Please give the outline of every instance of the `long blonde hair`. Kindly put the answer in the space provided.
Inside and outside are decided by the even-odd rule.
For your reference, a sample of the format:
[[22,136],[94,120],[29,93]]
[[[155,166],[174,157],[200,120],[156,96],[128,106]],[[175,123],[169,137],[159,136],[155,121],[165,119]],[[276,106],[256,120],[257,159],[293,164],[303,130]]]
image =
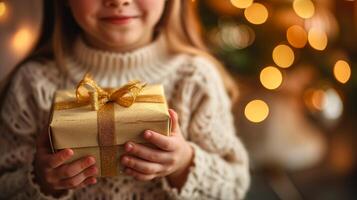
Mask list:
[[[166,37],[168,46],[171,51],[175,53],[187,53],[193,55],[198,55],[203,56],[209,59],[214,63],[223,79],[225,87],[231,97],[232,101],[236,101],[238,94],[238,90],[234,80],[219,61],[209,54],[207,49],[204,44],[201,35],[201,27],[197,13],[197,1],[185,0],[167,0],[164,13],[156,28],[156,33],[160,32]],[[75,21],[68,6],[61,0],[54,0],[54,12],[55,14],[54,29],[51,40],[51,43],[46,45],[33,55],[38,55],[50,52],[58,67],[66,74],[65,61],[65,52],[69,52],[70,46],[80,31],[79,27]]]

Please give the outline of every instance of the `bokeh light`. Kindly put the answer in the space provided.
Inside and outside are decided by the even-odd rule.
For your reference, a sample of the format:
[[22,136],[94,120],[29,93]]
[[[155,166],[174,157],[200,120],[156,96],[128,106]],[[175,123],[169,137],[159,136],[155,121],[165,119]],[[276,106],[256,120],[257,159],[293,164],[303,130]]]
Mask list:
[[336,120],[340,118],[343,112],[343,102],[340,96],[336,90],[330,87],[325,86],[325,88],[315,89],[310,89],[305,92],[304,99],[305,103],[310,110],[314,113],[318,113],[324,118],[327,120]]
[[264,101],[260,100],[253,100],[246,105],[245,110],[244,112],[247,119],[252,122],[257,123],[261,122],[265,120],[269,114],[269,108],[267,104]]
[[335,65],[333,70],[335,78],[340,82],[342,83],[346,83],[350,79],[351,73],[351,68],[349,64],[346,61],[342,60],[338,60]]
[[325,92],[323,104],[323,108],[322,113],[324,117],[328,120],[335,120],[340,118],[343,112],[343,103],[341,98],[335,89],[330,88],[325,91]]
[[310,46],[317,50],[322,51],[326,49],[328,43],[328,39],[326,33],[322,30],[318,28],[311,28],[308,33],[308,39]]
[[305,104],[310,111],[313,112],[320,111],[322,110],[322,106],[324,99],[324,90],[320,89],[311,89],[311,88],[304,92],[304,100]]
[[293,4],[293,8],[296,13],[296,14],[302,18],[306,19],[310,18],[314,15],[315,11],[315,7],[312,1],[310,0],[294,0]]
[[307,33],[302,27],[297,25],[292,25],[294,26],[289,27],[287,31],[287,39],[288,41],[293,47],[298,48],[303,48],[306,44],[308,39],[307,34]]
[[319,28],[319,29],[324,31],[329,38],[335,38],[339,36],[340,29],[340,25],[337,20],[337,19],[332,10],[324,8],[322,5],[316,12],[312,18],[305,20],[304,25],[305,30],[309,30],[314,27]]
[[323,109],[323,105],[324,99],[325,94],[323,90],[319,89],[320,90],[316,90],[312,92],[311,102],[313,107],[316,109],[321,111]]
[[285,45],[281,44],[283,45],[279,45],[273,49],[273,59],[274,61],[279,67],[286,68],[290,67],[294,62],[295,56],[293,51],[289,46]]
[[258,3],[253,3],[252,5],[245,9],[244,14],[246,18],[250,23],[255,24],[261,24],[265,23],[268,18],[268,11],[266,7],[262,4]]
[[235,23],[231,22],[223,22],[225,21],[221,22],[218,28],[212,29],[209,33],[210,40],[214,43],[213,44],[222,49],[226,50],[243,49],[251,45],[255,40],[255,33],[253,29],[246,25],[242,24],[239,25]]
[[4,2],[0,2],[0,17],[4,16],[6,12],[7,7],[6,9],[6,4]]
[[253,1],[254,0],[231,0],[231,2],[235,7],[240,8],[246,8],[252,5]]
[[278,68],[272,66],[268,66],[261,71],[260,76],[260,80],[263,86],[268,89],[272,90],[278,88],[281,84],[283,79],[282,74]]
[[19,54],[21,54],[28,51],[31,46],[33,43],[33,39],[31,31],[27,28],[26,27],[19,29],[14,35],[12,41],[12,46],[15,52]]

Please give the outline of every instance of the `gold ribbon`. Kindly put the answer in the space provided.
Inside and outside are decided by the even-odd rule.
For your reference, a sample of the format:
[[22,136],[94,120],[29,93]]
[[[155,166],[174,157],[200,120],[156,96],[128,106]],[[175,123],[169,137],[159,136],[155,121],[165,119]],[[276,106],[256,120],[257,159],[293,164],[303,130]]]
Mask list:
[[91,104],[93,110],[97,110],[105,104],[111,102],[113,102],[124,107],[130,107],[134,102],[151,103],[164,103],[164,98],[160,95],[140,95],[140,93],[146,84],[136,80],[132,81],[117,89],[109,88],[101,88],[93,79],[89,74],[86,74],[76,87],[76,101],[69,101],[57,102],[55,105],[55,110],[61,110],[75,108],[85,106]]
[[101,166],[101,176],[114,176],[118,175],[117,162],[113,162],[118,158],[118,149],[115,142],[114,103],[116,103],[124,107],[129,107],[134,103],[164,103],[165,101],[161,95],[142,95],[140,93],[146,84],[139,81],[131,81],[118,89],[108,88],[101,88],[93,79],[89,74],[86,74],[76,87],[76,101],[64,101],[55,103],[54,108],[56,110],[62,110],[80,107],[88,105],[92,105],[92,109],[97,111],[98,135],[98,141],[100,150]]

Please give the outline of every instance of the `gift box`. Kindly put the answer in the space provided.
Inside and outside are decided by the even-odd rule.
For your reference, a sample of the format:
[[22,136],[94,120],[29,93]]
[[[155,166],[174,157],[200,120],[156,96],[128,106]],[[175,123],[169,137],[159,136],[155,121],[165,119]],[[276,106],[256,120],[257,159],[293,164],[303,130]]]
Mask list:
[[170,117],[168,112],[168,108],[164,94],[164,90],[162,85],[146,85],[139,82],[131,82],[124,86],[119,88],[102,88],[97,85],[89,75],[86,75],[78,85],[76,89],[68,90],[60,90],[56,91],[53,105],[51,111],[51,115],[49,129],[49,136],[51,145],[53,152],[67,148],[73,149],[74,154],[68,162],[75,160],[88,155],[95,157],[97,166],[99,170],[99,176],[108,177],[120,175],[121,171],[120,161],[120,157],[123,152],[123,144],[129,141],[140,143],[145,142],[141,134],[146,130],[151,130],[169,136],[171,130]]

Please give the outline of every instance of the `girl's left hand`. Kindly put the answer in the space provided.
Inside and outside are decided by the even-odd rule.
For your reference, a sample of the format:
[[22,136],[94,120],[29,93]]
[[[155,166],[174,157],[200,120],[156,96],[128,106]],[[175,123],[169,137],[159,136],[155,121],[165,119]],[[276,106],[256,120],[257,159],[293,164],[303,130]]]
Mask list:
[[187,174],[187,169],[191,164],[193,157],[193,150],[189,143],[183,137],[179,126],[177,113],[173,110],[169,108],[169,112],[172,122],[172,131],[170,137],[148,130],[144,132],[144,139],[155,146],[153,147],[149,147],[145,145],[131,142],[127,142],[125,145],[125,154],[121,157],[121,162],[125,167],[124,172],[127,174],[132,176],[138,180],[148,181],[158,177],[168,176],[170,182],[182,180]]

